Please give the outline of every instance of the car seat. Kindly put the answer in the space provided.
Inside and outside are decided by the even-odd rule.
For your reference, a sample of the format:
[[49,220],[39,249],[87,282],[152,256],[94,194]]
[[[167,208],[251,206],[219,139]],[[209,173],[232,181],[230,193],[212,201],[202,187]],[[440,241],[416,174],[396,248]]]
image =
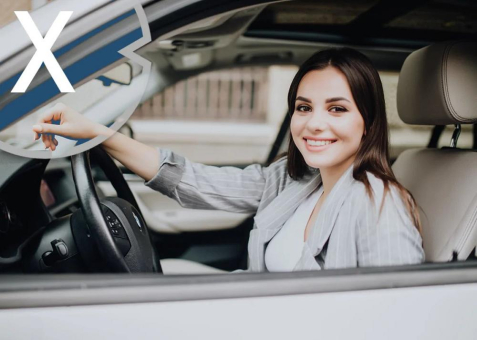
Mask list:
[[472,255],[477,243],[477,151],[456,148],[456,144],[460,131],[460,124],[475,124],[477,120],[477,113],[474,102],[477,91],[477,42],[464,41],[437,43],[413,52],[404,62],[399,78],[397,96],[398,115],[405,123],[417,125],[455,125],[455,130],[449,147],[437,148],[410,149],[403,152],[392,166],[398,181],[412,193],[419,207],[423,230],[422,229],[423,244],[426,256],[426,262],[446,262],[453,259],[465,260]]

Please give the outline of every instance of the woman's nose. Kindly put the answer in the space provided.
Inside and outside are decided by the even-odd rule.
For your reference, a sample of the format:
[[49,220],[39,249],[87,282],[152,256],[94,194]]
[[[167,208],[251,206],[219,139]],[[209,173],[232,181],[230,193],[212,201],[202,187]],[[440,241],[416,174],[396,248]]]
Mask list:
[[320,130],[324,130],[328,127],[328,123],[326,119],[326,112],[321,112],[315,111],[313,115],[311,115],[311,116],[307,123],[307,128],[312,131]]

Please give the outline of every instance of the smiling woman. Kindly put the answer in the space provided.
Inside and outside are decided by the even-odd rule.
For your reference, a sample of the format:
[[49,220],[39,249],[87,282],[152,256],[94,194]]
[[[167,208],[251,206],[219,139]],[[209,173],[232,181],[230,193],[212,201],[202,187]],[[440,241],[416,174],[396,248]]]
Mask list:
[[[174,199],[186,208],[219,210],[244,213],[255,213],[255,224],[249,239],[249,268],[250,272],[313,270],[348,267],[413,264],[424,261],[419,218],[413,196],[395,180],[389,164],[387,125],[382,86],[377,73],[369,60],[362,54],[352,49],[331,49],[316,53],[301,66],[292,83],[288,95],[289,113],[292,117],[290,129],[291,137],[288,152],[266,168],[255,163],[243,169],[228,166],[216,167],[193,162],[167,149],[156,150],[88,120],[77,112],[63,105],[59,105],[44,114],[33,128],[38,139],[41,135],[46,146],[54,150],[59,143],[45,132],[75,138],[93,138],[99,135],[110,137],[102,144],[109,154],[146,180],[146,185]],[[59,125],[50,124],[52,120],[61,120]]]
[[328,187],[332,188],[341,175],[354,163],[353,177],[363,183],[371,199],[372,191],[366,173],[368,171],[383,181],[385,196],[390,184],[394,185],[399,191],[417,229],[421,229],[417,206],[411,193],[398,183],[391,169],[389,154],[388,129],[383,89],[378,72],[364,55],[352,49],[342,48],[319,52],[308,59],[300,68],[291,85],[288,99],[289,105],[289,114],[292,115],[290,132],[291,136],[288,154],[295,160],[289,163],[289,172],[291,177],[297,179],[302,177],[308,166],[320,169],[326,198]]
[[[388,130],[383,90],[379,75],[369,60],[359,52],[348,48],[324,50],[313,55],[301,66],[292,82],[288,96],[289,112],[291,116],[290,135],[287,157],[287,171],[291,178],[299,181],[312,169],[319,169],[322,184],[305,200],[313,202],[314,208],[304,214],[310,217],[300,223],[305,225],[304,238],[305,244],[322,208],[323,203],[331,193],[336,194],[334,188],[339,181],[342,185],[345,176],[352,177],[351,181],[365,189],[354,203],[350,197],[343,202],[343,211],[348,204],[347,223],[356,223],[370,227],[369,214],[373,214],[375,202],[380,202],[380,209],[371,225],[372,230],[379,224],[381,212],[385,211],[385,225],[378,228],[392,228],[387,231],[376,229],[364,238],[358,234],[358,239],[366,240],[366,245],[358,245],[358,253],[360,248],[374,254],[378,258],[365,260],[358,255],[358,263],[379,263],[381,255],[387,254],[389,259],[393,241],[388,238],[387,247],[380,247],[380,238],[400,224],[403,219],[413,226],[413,235],[419,239],[417,231],[421,229],[417,205],[411,193],[398,183],[391,169],[388,148]],[[293,226],[290,221],[272,241],[267,249],[266,256],[267,266],[279,270],[286,270],[275,260],[286,257],[281,250],[285,247],[285,239],[280,236]],[[346,260],[340,260],[353,246],[349,243],[347,248],[336,255],[336,263],[351,264]],[[359,200],[366,202],[360,214],[354,212],[359,204]],[[338,210],[339,204],[337,200],[334,210],[340,217],[345,215]],[[391,204],[384,199],[389,192],[392,197]],[[323,266],[325,261],[325,254],[319,256]],[[297,249],[301,247],[301,241],[295,244]],[[417,242],[413,246],[416,250],[420,247]],[[393,220],[389,218],[390,212],[394,213]],[[363,214],[366,221],[359,222]],[[349,235],[350,230],[340,231]],[[371,245],[370,239],[374,239],[375,245]],[[397,247],[398,253],[405,248]],[[333,245],[333,234],[329,237]],[[395,240],[399,244],[399,234]],[[296,214],[303,213],[298,209]],[[335,226],[335,230],[341,230]]]
[[[333,67],[328,67],[322,70],[313,70],[309,72],[302,78],[298,88],[295,109],[291,121],[291,131],[293,142],[291,148],[297,147],[309,166],[320,169],[323,182],[323,192],[314,210],[310,220],[313,221],[328,193],[342,174],[353,162],[364,133],[364,120],[352,100],[352,96],[345,76],[337,69]],[[310,230],[310,222],[305,229],[305,242]]]

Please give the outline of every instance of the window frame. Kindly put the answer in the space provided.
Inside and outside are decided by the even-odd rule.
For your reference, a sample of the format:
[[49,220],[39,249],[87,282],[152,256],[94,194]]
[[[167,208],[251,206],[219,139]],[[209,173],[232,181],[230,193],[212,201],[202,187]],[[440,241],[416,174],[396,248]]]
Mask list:
[[245,273],[202,275],[178,275],[164,276],[156,274],[102,274],[80,275],[62,274],[21,276],[17,275],[5,275],[0,282],[0,309],[117,304],[123,304],[153,302],[204,300],[310,294],[320,294],[388,289],[468,284],[477,282],[477,261],[465,261],[467,262],[429,263],[402,266],[335,269],[320,271],[307,271],[284,273]]

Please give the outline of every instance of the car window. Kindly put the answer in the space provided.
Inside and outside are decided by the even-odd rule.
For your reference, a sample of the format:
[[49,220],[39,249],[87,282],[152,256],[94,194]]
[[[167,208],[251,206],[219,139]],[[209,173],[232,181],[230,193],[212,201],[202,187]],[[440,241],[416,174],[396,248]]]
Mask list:
[[257,19],[254,24],[259,25],[265,22],[269,25],[295,25],[300,26],[322,24],[327,24],[344,25],[350,23],[360,15],[376,5],[377,0],[354,0],[351,7],[349,0],[334,0],[332,1],[309,1],[281,2],[268,6]]
[[[296,31],[308,32],[312,30],[315,32],[336,34],[337,32],[349,30],[350,35],[360,24],[372,25],[372,21],[386,20],[380,31],[408,37],[411,31],[415,34],[431,37],[437,32],[463,34],[475,34],[477,30],[476,18],[477,8],[468,1],[459,1],[437,0],[421,2],[408,7],[409,10],[401,15],[397,15],[386,17],[385,12],[374,12],[378,7],[392,11],[392,7],[386,6],[376,0],[334,0],[312,1],[304,0],[300,1],[287,1],[269,5],[252,24],[251,29],[266,29],[272,26],[275,31],[289,31],[291,28]],[[373,12],[376,18],[368,15]],[[459,35],[453,35],[458,39]]]
[[132,116],[130,122],[136,139],[154,146],[171,149],[192,160],[210,164],[238,164],[263,163],[266,159],[286,113],[287,107],[286,97],[290,83],[297,70],[297,66],[286,66],[274,65],[265,67],[247,67],[226,69],[203,73],[178,82],[144,102]]
[[459,3],[458,1],[450,2],[433,0],[435,1],[426,1],[423,5],[411,11],[404,15],[391,20],[386,26],[395,28],[416,29],[435,31],[444,31],[464,33],[477,33],[477,23],[475,19],[477,14],[477,7],[473,7],[465,6],[465,2]]

